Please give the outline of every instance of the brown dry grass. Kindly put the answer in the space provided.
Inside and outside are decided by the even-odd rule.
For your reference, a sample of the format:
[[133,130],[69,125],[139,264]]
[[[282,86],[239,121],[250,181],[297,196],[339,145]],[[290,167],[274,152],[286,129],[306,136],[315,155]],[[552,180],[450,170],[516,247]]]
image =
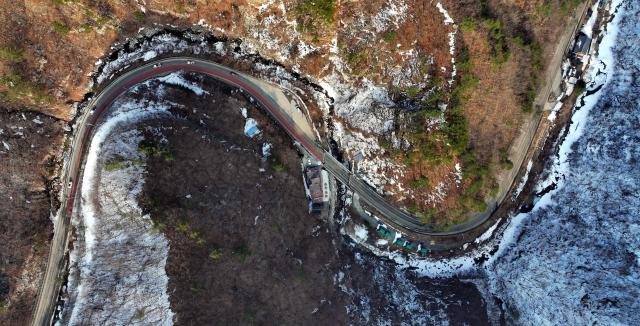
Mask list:
[[[338,30],[338,43],[341,48],[341,55],[352,69],[353,75],[366,77],[377,83],[386,84],[393,78],[391,68],[396,66],[400,66],[406,69],[416,69],[410,80],[404,82],[415,83],[422,82],[426,73],[433,72],[441,74],[439,67],[446,67],[449,72],[451,68],[451,55],[449,54],[448,37],[451,28],[442,24],[442,15],[432,3],[417,1],[408,2],[407,16],[397,29],[391,23],[388,30],[376,33],[374,27],[367,25],[363,26],[360,22],[361,17],[371,18],[385,8],[387,1],[374,0],[365,2],[356,1],[342,3],[339,14],[341,23]],[[417,67],[410,66],[401,55],[400,51],[415,50],[422,57]],[[385,40],[385,33],[391,33],[395,36]],[[432,56],[433,63],[428,62]]]
[[[463,108],[470,125],[471,144],[481,159],[497,166],[501,156],[500,151],[507,151],[520,131],[523,119],[536,119],[534,115],[522,112],[522,96],[534,75],[543,73],[531,67],[531,55],[524,48],[510,41],[511,57],[506,63],[498,67],[491,63],[490,49],[486,38],[487,32],[480,23],[476,29],[462,33],[462,40],[472,53],[473,73],[479,80],[477,88],[469,94],[468,99]],[[490,2],[492,8],[502,21],[507,35],[530,34],[533,41],[541,45],[542,51],[543,67],[550,60],[561,32],[566,27],[566,21],[559,11],[558,1],[540,1],[496,0]],[[543,3],[550,3],[548,15],[541,10]],[[518,31],[525,28],[526,32]]]
[[468,94],[467,101],[463,106],[465,115],[469,121],[470,137],[470,143],[482,161],[496,162],[498,158],[500,149],[507,148],[516,136],[523,114],[516,90],[520,88],[528,82],[526,75],[519,63],[523,60],[520,51],[515,51],[504,65],[498,66],[492,63],[490,51],[486,37],[486,30],[477,30],[463,34],[463,39],[472,54],[473,74],[479,77],[477,87]]
[[[84,0],[55,3],[49,0],[28,0],[23,3],[0,0],[0,43],[16,45],[24,51],[24,61],[11,68],[29,81],[45,89],[51,100],[42,106],[22,100],[11,104],[16,107],[27,106],[57,117],[70,119],[69,102],[81,100],[88,91],[89,75],[94,68],[93,63],[107,53],[111,44],[137,33],[139,27],[151,25],[155,23],[188,26],[203,19],[220,33],[232,38],[246,38],[250,34],[248,29],[257,27],[256,23],[272,15],[281,15],[281,11],[276,7],[259,14],[257,9],[264,1],[227,0],[223,1],[192,1],[150,0],[146,2],[147,12],[141,22],[132,13],[140,9],[132,2],[99,2]],[[302,33],[301,39],[308,43],[325,46],[317,53],[284,63],[288,67],[298,64],[303,73],[318,77],[329,71],[325,68],[330,62],[328,48],[337,33],[338,43],[349,48],[355,47],[362,52],[363,59],[355,68],[361,76],[366,76],[379,83],[386,84],[391,77],[389,67],[402,63],[398,52],[414,48],[425,58],[433,57],[435,62],[432,66],[423,61],[411,82],[418,82],[427,71],[440,71],[433,67],[451,67],[446,34],[450,31],[441,24],[442,17],[433,5],[417,1],[409,3],[409,17],[397,29],[397,39],[388,44],[382,40],[382,36],[362,31],[355,25],[357,16],[373,17],[387,2],[379,0],[365,2],[342,2],[338,4],[334,22],[320,26],[321,32],[313,35]],[[285,25],[282,21],[266,30],[282,46],[296,45],[298,41],[290,39]],[[285,1],[284,6],[289,20],[296,19],[296,1]],[[69,32],[61,33],[52,27],[55,22],[68,27]],[[275,54],[274,50],[262,48],[262,54],[268,56]],[[346,60],[346,54],[342,50],[341,55]]]
[[438,77],[446,78],[448,76],[442,73],[439,67],[444,67],[450,72],[452,68],[451,59],[451,55],[449,52],[449,44],[448,33],[452,31],[452,27],[448,27],[443,24],[443,16],[432,3],[420,1],[417,1],[409,6],[409,12],[414,13],[410,20],[409,18],[402,27],[399,37],[404,40],[403,44],[410,44],[415,40],[418,42],[414,45],[418,51],[426,55],[432,55],[434,59],[433,67],[438,67],[432,71],[439,73]]
[[[14,45],[23,51],[24,61],[10,66],[11,71],[18,74],[31,83],[46,90],[51,99],[40,105],[26,99],[7,104],[16,107],[30,107],[39,111],[67,120],[71,118],[69,102],[81,100],[88,91],[87,87],[90,80],[89,74],[93,69],[93,64],[107,52],[111,44],[125,37],[136,33],[139,27],[155,23],[192,24],[203,18],[207,19],[217,27],[234,30],[244,1],[218,1],[214,3],[205,2],[147,1],[148,12],[143,21],[136,21],[133,12],[139,9],[131,2],[117,2],[73,1],[57,4],[49,0],[28,0],[22,3],[6,0],[1,0],[0,5],[0,42],[3,46]],[[69,27],[69,32],[59,32],[52,26],[57,23]]]
[[[462,108],[469,125],[469,145],[478,158],[480,162],[489,166],[494,176],[502,175],[507,171],[501,165],[515,140],[525,119],[536,119],[536,114],[523,112],[523,100],[529,86],[536,73],[542,73],[542,69],[536,70],[531,65],[532,54],[528,48],[518,43],[516,36],[542,45],[543,67],[550,60],[561,32],[565,27],[567,22],[559,11],[559,2],[553,2],[549,5],[550,11],[543,11],[541,6],[545,1],[520,1],[496,0],[488,2],[497,18],[501,21],[511,53],[509,59],[504,63],[499,65],[493,62],[489,37],[489,31],[478,16],[481,9],[478,2],[471,1],[451,2],[445,5],[456,22],[461,23],[464,17],[474,17],[475,29],[461,29],[458,36],[457,49],[465,47],[471,52],[471,74],[477,78],[478,84],[463,94]],[[401,202],[408,206],[416,206],[423,212],[430,210],[436,211],[435,221],[440,224],[447,223],[457,223],[465,219],[466,213],[453,216],[450,212],[460,211],[460,199],[464,197],[465,189],[470,186],[470,180],[464,180],[461,187],[456,187],[454,176],[454,167],[459,158],[445,164],[432,164],[420,163],[408,168],[406,178],[402,181],[404,187],[414,189],[414,198],[405,199]],[[435,193],[434,187],[440,183],[447,185],[448,190],[444,199],[434,208],[425,201],[431,195]],[[427,177],[429,182],[427,187],[417,187],[411,185],[421,176]],[[492,178],[484,180],[483,192],[486,196],[491,192]]]

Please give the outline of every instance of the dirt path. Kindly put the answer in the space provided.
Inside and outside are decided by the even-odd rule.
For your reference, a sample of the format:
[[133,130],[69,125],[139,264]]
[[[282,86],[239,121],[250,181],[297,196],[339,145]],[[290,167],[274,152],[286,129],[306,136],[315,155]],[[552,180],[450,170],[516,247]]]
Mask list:
[[485,211],[476,215],[468,222],[454,227],[450,231],[459,231],[470,230],[464,233],[445,237],[416,234],[409,233],[410,236],[425,243],[433,243],[432,247],[442,249],[445,256],[449,248],[459,248],[462,243],[472,241],[491,225],[493,220],[490,216],[505,215],[502,205],[519,181],[519,176],[523,175],[526,168],[525,160],[532,157],[538,151],[542,149],[541,141],[548,132],[549,124],[544,110],[548,110],[554,105],[554,101],[550,102],[547,100],[552,92],[559,93],[561,78],[561,66],[579,24],[583,19],[589,6],[584,2],[578,6],[570,18],[570,22],[562,35],[556,48],[552,59],[545,73],[545,83],[538,93],[534,106],[543,108],[543,111],[524,121],[519,135],[515,140],[509,151],[509,156],[515,167],[498,175],[499,192],[496,198],[488,203],[489,208]]
[[[545,72],[543,87],[539,91],[534,102],[534,108],[541,108],[546,111],[553,107],[554,101],[548,101],[549,97],[554,93],[554,97],[559,94],[562,77],[562,63],[579,25],[587,11],[589,7],[586,3],[582,3],[576,9],[573,14],[569,19],[570,21],[562,35],[559,42],[556,47],[552,58]],[[512,145],[509,152],[509,156],[515,167],[504,172],[498,176],[499,189],[497,200],[493,204],[502,202],[511,189],[524,164],[524,160],[530,148],[534,144],[533,140],[538,130],[547,130],[547,120],[542,118],[546,115],[537,113],[534,117],[525,121],[521,128],[521,132]]]

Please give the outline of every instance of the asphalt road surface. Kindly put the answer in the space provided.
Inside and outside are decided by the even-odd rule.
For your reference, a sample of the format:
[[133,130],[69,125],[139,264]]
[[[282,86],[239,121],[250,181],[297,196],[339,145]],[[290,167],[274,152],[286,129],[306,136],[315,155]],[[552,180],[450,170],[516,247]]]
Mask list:
[[47,325],[51,323],[58,294],[63,278],[65,259],[70,228],[69,222],[76,204],[76,194],[81,174],[85,150],[92,136],[94,124],[119,96],[135,85],[146,80],[178,71],[201,73],[206,74],[228,84],[239,88],[254,98],[289,135],[303,147],[310,155],[323,162],[326,170],[357,194],[361,201],[376,211],[380,221],[398,230],[430,236],[449,236],[466,232],[479,226],[485,219],[475,221],[458,230],[446,232],[433,232],[430,226],[420,223],[412,216],[388,203],[370,186],[349,170],[318,143],[313,135],[312,128],[308,121],[301,117],[300,111],[284,94],[278,87],[209,61],[187,57],[176,57],[155,60],[127,72],[110,82],[90,103],[77,121],[71,148],[71,152],[63,171],[62,179],[64,183],[61,200],[64,206],[59,210],[54,226],[54,233],[44,280],[40,290],[32,321],[33,325]]

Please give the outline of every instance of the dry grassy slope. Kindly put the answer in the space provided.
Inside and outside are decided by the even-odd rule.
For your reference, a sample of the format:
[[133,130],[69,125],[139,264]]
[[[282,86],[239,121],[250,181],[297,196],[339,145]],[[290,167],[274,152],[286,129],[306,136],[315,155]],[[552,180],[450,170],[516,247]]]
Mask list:
[[[298,1],[286,0],[261,8],[268,1],[196,1],[152,0],[146,1],[147,15],[137,17],[133,12],[141,10],[136,1],[32,0],[17,3],[7,0],[0,0],[0,47],[21,51],[21,59],[15,62],[1,60],[0,68],[3,72],[14,71],[48,97],[45,101],[37,101],[25,95],[11,101],[14,106],[25,105],[34,106],[45,113],[66,119],[70,118],[68,101],[79,101],[88,90],[89,76],[96,61],[106,53],[113,42],[135,34],[139,27],[156,23],[182,25],[190,25],[203,20],[217,33],[234,38],[241,38],[254,45],[266,56],[281,60],[286,65],[313,76],[320,76],[331,71],[332,64],[330,60],[333,39],[337,36],[340,57],[346,60],[350,48],[355,44],[360,51],[348,68],[383,84],[390,82],[392,73],[388,68],[405,64],[398,54],[401,51],[414,48],[425,57],[433,56],[436,67],[450,67],[446,35],[447,29],[441,24],[442,18],[433,5],[409,0],[406,21],[380,32],[364,32],[363,27],[371,31],[372,16],[390,5],[385,1],[379,0],[364,2],[339,2],[332,22],[299,14]],[[312,25],[317,29],[298,33],[291,23],[297,19],[300,25]],[[298,49],[305,44],[313,45],[317,50],[301,56]],[[383,42],[383,32],[396,32],[398,36]],[[415,68],[428,70],[428,64],[421,62]],[[421,79],[423,73],[416,73],[414,82]],[[8,85],[0,85],[4,90]]]
[[[470,121],[471,144],[477,148],[482,160],[496,162],[499,158],[499,149],[506,149],[517,135],[522,119],[534,118],[521,110],[521,96],[525,92],[532,75],[543,71],[537,71],[530,65],[531,56],[524,47],[510,43],[512,54],[505,64],[497,66],[491,62],[491,49],[487,37],[487,29],[479,24],[476,29],[462,31],[462,40],[472,53],[473,73],[479,80],[477,88],[467,94],[468,100],[464,107],[465,114]],[[506,35],[518,35],[519,31],[530,33],[533,39],[542,46],[543,53],[542,58],[545,63],[549,61],[561,32],[566,26],[565,14],[560,9],[559,1],[551,1],[545,0],[531,1],[493,0],[488,2],[503,24]],[[470,15],[469,8],[464,4],[461,8],[457,8],[457,15]],[[547,16],[541,6],[545,3],[551,4]],[[481,8],[473,8],[477,14]]]
[[[386,1],[375,0],[366,2],[358,1],[345,1],[340,5],[337,20],[338,45],[341,55],[346,62],[351,73],[357,76],[363,76],[380,83],[393,86],[408,87],[425,81],[425,75],[437,75],[445,79],[451,71],[451,62],[447,34],[451,30],[442,23],[444,18],[438,11],[434,4],[421,1],[405,1],[406,7],[402,10],[401,1]],[[392,18],[384,20],[385,13],[391,11],[403,11],[402,19],[395,20]],[[399,77],[397,66],[409,71],[401,77],[410,77],[400,81],[395,80]],[[384,28],[377,27],[377,21],[388,21]],[[419,59],[412,61],[412,56],[406,53],[414,51]],[[448,73],[442,72],[439,67],[445,67]],[[433,60],[433,64],[427,64],[429,60]]]
[[[463,93],[461,106],[464,115],[469,123],[469,144],[476,154],[480,162],[489,166],[493,173],[499,180],[509,167],[501,163],[507,159],[511,145],[520,133],[520,129],[525,119],[537,119],[535,113],[523,112],[523,101],[529,89],[533,87],[531,83],[533,76],[543,73],[546,63],[550,60],[561,33],[567,25],[566,17],[572,5],[568,2],[543,0],[537,1],[490,0],[484,1],[468,0],[443,2],[455,21],[462,25],[457,40],[457,48],[467,48],[471,55],[471,74],[477,78],[477,85]],[[455,223],[459,216],[446,213],[455,212],[460,207],[459,200],[469,186],[469,180],[464,181],[461,188],[455,186],[455,180],[452,176],[455,170],[455,164],[458,160],[451,162],[433,165],[425,164],[419,166],[419,172],[415,171],[407,175],[407,184],[419,174],[426,176],[432,186],[441,183],[447,186],[447,193],[436,209],[440,223]],[[507,61],[501,64],[495,64],[489,30],[482,13],[482,2],[486,3],[493,17],[500,21],[505,39],[511,53]],[[541,45],[542,68],[536,68],[531,65],[535,56],[525,44],[529,42]],[[405,204],[416,204],[424,209],[429,209],[428,205],[421,204],[429,199],[430,193],[421,193],[416,195],[416,201],[405,200]],[[463,21],[467,17],[472,18],[473,28],[465,28]],[[484,196],[489,196],[491,181],[484,183]],[[525,40],[523,45],[518,43],[517,36]]]

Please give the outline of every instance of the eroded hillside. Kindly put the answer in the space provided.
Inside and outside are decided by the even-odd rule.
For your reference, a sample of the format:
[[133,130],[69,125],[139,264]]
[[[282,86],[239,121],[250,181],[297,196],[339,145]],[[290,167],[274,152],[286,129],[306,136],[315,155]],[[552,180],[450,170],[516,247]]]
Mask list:
[[332,135],[340,144],[348,159],[363,158],[358,167],[371,184],[426,222],[434,222],[442,228],[466,220],[468,213],[485,210],[487,201],[506,188],[503,175],[513,168],[511,144],[517,139],[524,121],[533,119],[534,100],[541,81],[540,77],[571,12],[578,3],[574,1],[466,1],[462,2],[400,1],[353,2],[329,0],[315,1],[221,1],[214,4],[184,1],[129,1],[122,2],[58,0],[54,1],[28,1],[20,4],[6,3],[2,18],[8,28],[2,37],[2,98],[7,105],[18,107],[28,106],[68,121],[75,112],[69,104],[81,100],[93,88],[92,71],[114,43],[136,35],[141,27],[154,28],[171,25],[189,28],[196,26],[219,37],[242,40],[244,46],[266,58],[272,59],[320,84],[334,100],[332,110],[324,112],[324,119],[331,118],[334,127]]
[[[433,222],[440,230],[466,220],[470,213],[485,210],[489,198],[498,196],[505,171],[516,168],[510,158],[513,154],[512,145],[520,134],[522,125],[537,118],[534,100],[543,78],[543,72],[571,12],[579,3],[574,0],[502,1],[496,0],[460,1],[375,1],[359,2],[326,0],[272,1],[152,1],[29,0],[21,2],[2,0],[0,4],[0,100],[7,111],[35,111],[52,117],[52,143],[61,143],[63,123],[75,117],[75,104],[101,85],[95,85],[95,72],[103,68],[113,45],[139,35],[140,30],[162,29],[170,25],[180,28],[196,29],[224,38],[241,40],[244,48],[276,62],[321,86],[333,100],[322,99],[314,115],[320,128],[329,120],[331,128],[322,131],[336,140],[348,159],[358,159],[359,172],[382,193],[426,222]],[[11,266],[3,263],[2,272],[10,271],[10,297],[26,295],[15,288],[25,271],[37,273],[42,270],[45,254],[33,255],[49,231],[38,227],[31,230],[34,242],[23,244]],[[41,161],[51,153],[60,160],[63,146],[51,147],[37,143],[40,152],[34,160]],[[11,146],[15,142],[28,142],[25,135],[4,133],[0,138]],[[40,209],[35,215],[44,226],[51,212]],[[16,152],[7,151],[0,154],[5,162],[17,159]],[[13,300],[2,306],[6,314],[16,314]],[[39,257],[40,263],[30,263],[26,257]],[[4,214],[2,223],[10,223],[10,215]],[[30,299],[37,284],[36,279],[31,285]],[[43,173],[47,180],[56,173]],[[30,132],[37,130],[37,126],[28,126]],[[3,176],[13,172],[2,170]]]

